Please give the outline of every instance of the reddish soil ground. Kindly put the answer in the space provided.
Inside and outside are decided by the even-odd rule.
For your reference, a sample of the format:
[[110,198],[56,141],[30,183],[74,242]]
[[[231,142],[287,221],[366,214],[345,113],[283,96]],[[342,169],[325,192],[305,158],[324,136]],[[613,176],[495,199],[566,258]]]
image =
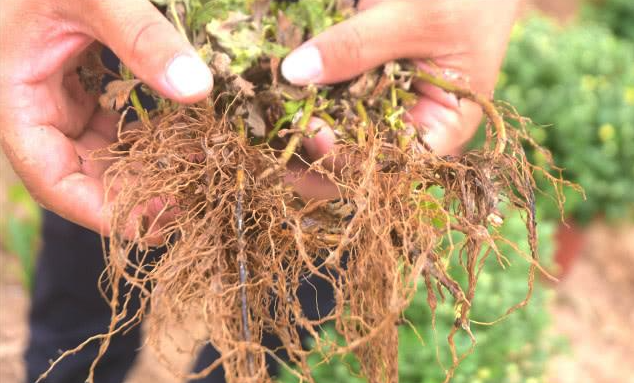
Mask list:
[[550,372],[552,383],[634,383],[634,311],[634,227],[624,228],[611,228],[597,223],[589,229],[586,246],[581,257],[556,289],[557,297],[552,313],[556,333],[563,335],[570,340],[571,355],[561,356],[552,361]]

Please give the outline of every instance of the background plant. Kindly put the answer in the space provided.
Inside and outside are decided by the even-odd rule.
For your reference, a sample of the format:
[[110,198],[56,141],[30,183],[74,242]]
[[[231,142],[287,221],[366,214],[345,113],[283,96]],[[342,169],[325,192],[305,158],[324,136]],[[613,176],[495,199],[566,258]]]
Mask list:
[[[528,116],[540,126],[531,130],[536,140],[551,151],[557,164],[564,168],[564,178],[580,184],[587,194],[587,201],[583,200],[580,194],[570,190],[566,191],[568,198],[565,208],[568,215],[582,222],[604,215],[609,219],[632,219],[634,198],[634,105],[634,44],[618,38],[606,27],[593,24],[584,24],[562,29],[553,22],[544,18],[534,17],[515,28],[496,96],[513,104],[521,115]],[[542,218],[557,218],[558,213],[548,199],[542,199],[539,204],[542,208]],[[532,157],[538,164],[544,160],[540,154],[533,152]]]
[[[542,383],[545,368],[550,356],[561,347],[561,341],[544,335],[549,323],[549,315],[545,308],[553,292],[538,285],[529,305],[523,309],[515,312],[504,320],[491,326],[479,325],[472,322],[471,328],[477,340],[477,346],[472,354],[463,361],[457,370],[452,381],[456,383],[521,382]],[[399,331],[399,380],[404,383],[425,383],[442,382],[446,376],[443,367],[451,366],[450,354],[445,340],[455,319],[455,311],[450,301],[438,306],[435,333],[429,325],[432,320],[431,313],[425,302],[428,296],[422,288],[405,314],[411,325],[401,325]],[[506,309],[521,301],[526,294],[526,274],[528,266],[513,248],[504,244],[500,244],[501,251],[508,256],[512,263],[505,269],[493,264],[497,261],[493,258],[486,260],[491,264],[483,269],[473,306],[472,318],[477,321],[488,322],[504,315]],[[355,376],[359,368],[353,358],[335,359],[328,364],[319,364],[319,357],[315,356],[311,359],[316,382],[343,382],[360,383],[366,381]],[[504,237],[511,241],[520,241],[526,234],[525,224],[517,214],[507,218],[501,232]],[[539,248],[543,263],[547,265],[553,249],[551,241],[542,240]],[[539,238],[550,238],[554,230],[554,223],[539,223]],[[287,383],[296,382],[290,374],[283,372],[279,382]],[[464,350],[469,346],[469,339],[463,336],[460,347]],[[328,329],[325,336],[334,337],[334,331]],[[528,251],[527,246],[520,246],[521,251]],[[465,283],[466,279],[462,278],[460,282]]]
[[3,250],[17,257],[19,261],[20,269],[20,277],[25,287],[29,290],[32,289],[37,251],[39,246],[39,241],[41,217],[41,212],[36,203],[32,200],[25,187],[21,183],[17,183],[10,186],[6,186],[7,200],[7,207],[0,219],[0,245]]
[[584,3],[582,10],[582,18],[586,21],[594,22],[607,27],[617,36],[634,42],[634,2],[627,0],[592,0]]

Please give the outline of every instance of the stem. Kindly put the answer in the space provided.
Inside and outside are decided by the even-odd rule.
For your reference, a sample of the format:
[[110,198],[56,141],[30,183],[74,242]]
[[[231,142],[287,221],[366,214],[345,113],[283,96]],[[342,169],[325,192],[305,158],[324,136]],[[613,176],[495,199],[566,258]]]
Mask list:
[[182,34],[185,39],[189,41],[186,30],[185,29],[181,22],[180,17],[176,9],[176,0],[171,0],[169,4],[169,7],[170,13],[174,21],[175,26],[180,33]]
[[[237,242],[238,250],[237,258],[239,266],[240,294],[241,296],[241,308],[242,326],[244,341],[250,343],[251,341],[251,332],[249,326],[249,319],[247,295],[247,291],[246,287],[248,272],[246,264],[246,259],[244,233],[243,200],[244,188],[244,168],[239,164],[236,177],[237,181],[235,218],[236,220]],[[250,374],[254,375],[253,355],[247,350],[247,363]]]
[[277,135],[280,130],[285,123],[292,121],[293,117],[292,115],[288,115],[279,119],[276,123],[272,131],[267,135],[266,142],[267,144],[271,142]]
[[317,95],[316,92],[312,92],[307,100],[303,110],[303,113],[298,125],[299,132],[293,134],[278,160],[278,165],[275,167],[269,168],[262,172],[259,178],[262,179],[266,178],[272,174],[276,170],[285,168],[287,164],[295,153],[299,145],[301,140],[305,135],[308,124],[314,112]]
[[335,129],[337,123],[336,122],[334,118],[327,113],[326,112],[322,112],[317,116],[323,120],[333,129]]
[[498,139],[496,145],[494,155],[501,155],[506,149],[507,136],[505,122],[492,101],[484,96],[469,89],[463,88],[444,79],[427,72],[420,70],[416,72],[416,77],[455,95],[459,98],[466,98],[478,104],[483,110],[492,123],[498,135]]
[[138,96],[138,94],[134,88],[130,93],[130,100],[133,106],[136,111],[140,121],[145,124],[149,123],[149,118],[148,113],[144,107],[142,105]]
[[243,118],[238,116],[237,121],[237,128],[238,136],[241,141],[242,144],[246,143],[246,130]]

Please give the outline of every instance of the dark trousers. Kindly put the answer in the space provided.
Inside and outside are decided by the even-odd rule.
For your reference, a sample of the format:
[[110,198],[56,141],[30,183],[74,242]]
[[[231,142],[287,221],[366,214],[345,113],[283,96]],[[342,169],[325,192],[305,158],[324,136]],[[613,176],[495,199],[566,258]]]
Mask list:
[[[104,268],[104,262],[100,239],[98,235],[65,220],[49,212],[45,212],[43,226],[43,245],[38,260],[29,321],[30,337],[25,356],[28,383],[34,382],[49,365],[49,360],[54,359],[59,355],[59,351],[73,348],[90,337],[104,332],[110,321],[110,309],[98,290],[97,281]],[[115,336],[106,355],[96,369],[95,383],[122,383],[128,371],[133,364],[142,340],[139,326],[125,334]],[[44,383],[83,383],[88,374],[89,366],[96,355],[99,346],[98,342],[93,342],[83,350],[61,362],[46,379]],[[317,317],[318,313],[327,313],[332,309],[333,295],[328,285],[321,281],[311,278],[302,288],[300,294],[307,317]],[[219,355],[211,346],[207,346],[198,357],[194,371],[198,371],[213,362]],[[224,372],[221,367],[204,379],[196,381],[202,383],[224,383]],[[274,347],[280,342],[272,336],[265,336],[263,342],[266,346]],[[270,373],[275,375],[276,367],[273,361],[269,359]],[[133,302],[131,309],[138,306],[138,302]]]

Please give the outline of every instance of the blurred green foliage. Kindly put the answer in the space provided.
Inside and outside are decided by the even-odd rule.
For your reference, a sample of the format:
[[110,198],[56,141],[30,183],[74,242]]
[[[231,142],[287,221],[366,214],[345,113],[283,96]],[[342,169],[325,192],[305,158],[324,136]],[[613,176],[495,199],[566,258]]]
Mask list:
[[[634,44],[618,38],[607,28],[593,24],[582,24],[563,29],[547,19],[534,16],[514,29],[507,56],[500,79],[496,98],[510,102],[524,116],[530,117],[538,126],[532,129],[533,136],[542,145],[551,150],[556,164],[565,169],[564,178],[579,184],[586,190],[587,202],[571,189],[567,190],[566,214],[583,223],[601,215],[611,220],[633,218],[634,210]],[[541,218],[558,218],[557,208],[544,197],[539,203],[545,213]],[[544,158],[533,151],[532,158],[536,164],[544,163]]]
[[26,288],[30,290],[33,285],[34,272],[36,256],[39,244],[41,216],[41,211],[38,206],[32,199],[25,187],[21,184],[15,184],[7,188],[8,199],[7,214],[3,214],[0,223],[0,244],[5,251],[17,257],[20,263],[20,276]]
[[[546,363],[555,350],[560,347],[560,342],[544,334],[549,322],[549,315],[544,308],[552,292],[537,284],[532,300],[528,306],[512,314],[503,321],[491,326],[472,324],[471,328],[477,340],[477,345],[473,353],[463,361],[457,370],[452,383],[496,383],[543,382],[543,375]],[[451,367],[450,353],[446,338],[455,319],[454,305],[450,300],[438,306],[435,333],[431,327],[431,313],[426,302],[426,292],[422,287],[405,315],[412,325],[401,325],[399,332],[399,378],[402,383],[435,383],[444,381],[445,372],[442,366]],[[472,311],[471,318],[479,322],[491,322],[504,315],[506,310],[524,299],[527,291],[527,278],[528,262],[507,244],[499,243],[500,250],[512,261],[511,265],[503,269],[494,258],[489,258],[480,276]],[[312,357],[311,362],[314,366],[313,375],[317,382],[341,382],[360,383],[366,381],[354,376],[359,364],[349,355],[341,359],[336,359],[327,364],[319,364],[319,356]],[[519,214],[513,214],[507,218],[500,232],[509,240],[519,243],[525,242],[526,228]],[[538,226],[540,238],[551,238],[555,224],[545,223]],[[465,333],[457,337],[458,350],[465,351],[471,344]],[[540,253],[548,258],[552,251],[552,242],[545,240],[540,242]],[[286,383],[297,381],[290,373],[283,371],[280,381]],[[330,326],[325,334],[331,339],[337,336]],[[466,287],[466,274],[458,280]],[[520,245],[521,251],[528,252],[527,245]],[[453,269],[459,269],[454,255]]]
[[622,38],[634,41],[634,1],[630,0],[591,0],[585,2],[581,12],[582,19],[587,22],[588,21],[594,22],[598,24],[603,25],[612,30],[615,35]]

